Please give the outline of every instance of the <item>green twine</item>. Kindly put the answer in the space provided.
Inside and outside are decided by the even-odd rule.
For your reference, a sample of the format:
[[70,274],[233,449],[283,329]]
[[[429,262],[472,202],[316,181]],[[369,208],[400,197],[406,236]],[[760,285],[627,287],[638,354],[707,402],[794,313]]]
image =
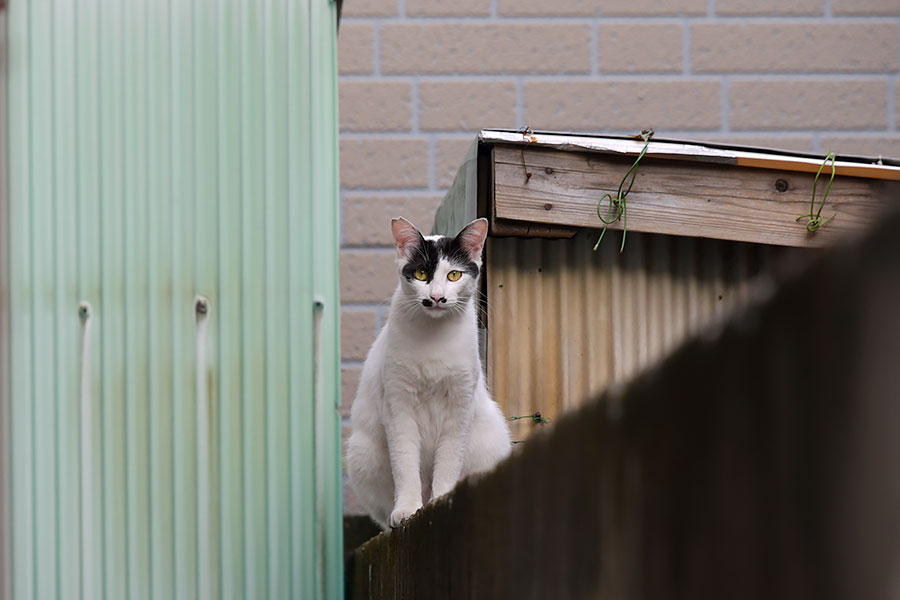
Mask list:
[[[832,152],[827,154],[815,177],[813,185],[810,210],[809,214],[799,216],[795,221],[799,221],[805,218],[811,219],[806,224],[806,228],[808,232],[813,233],[817,231],[826,224],[833,219],[837,215],[833,215],[823,221],[821,219],[821,214],[830,191],[835,175],[835,153]],[[831,163],[831,175],[827,185],[820,205],[817,212],[815,210],[815,201],[817,182],[822,171],[830,159]]]
[[[604,225],[598,240],[593,249],[597,251],[609,225],[621,219],[623,223],[623,234],[619,254],[623,252],[627,230],[627,215],[626,198],[632,188],[636,175],[639,163],[647,151],[650,139],[654,133],[651,128],[640,132],[640,137],[645,143],[643,148],[637,158],[625,174],[619,185],[615,198],[609,193],[604,194],[598,202],[597,207],[597,215]],[[603,201],[609,199],[609,206],[606,219],[602,216],[601,209]],[[630,174],[631,178],[627,188],[623,190]]]
[[540,411],[538,411],[530,415],[514,416],[509,418],[510,421],[515,421],[521,419],[531,419],[535,423],[540,423],[547,424],[551,422],[551,418],[542,417]]

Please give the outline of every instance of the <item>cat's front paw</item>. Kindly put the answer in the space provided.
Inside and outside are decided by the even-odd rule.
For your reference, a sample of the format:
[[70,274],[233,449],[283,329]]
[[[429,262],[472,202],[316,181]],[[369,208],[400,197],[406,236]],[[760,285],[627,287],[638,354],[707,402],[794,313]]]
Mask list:
[[417,505],[419,506],[395,507],[390,516],[389,522],[390,528],[395,528],[399,527],[408,519],[417,512],[421,505]]

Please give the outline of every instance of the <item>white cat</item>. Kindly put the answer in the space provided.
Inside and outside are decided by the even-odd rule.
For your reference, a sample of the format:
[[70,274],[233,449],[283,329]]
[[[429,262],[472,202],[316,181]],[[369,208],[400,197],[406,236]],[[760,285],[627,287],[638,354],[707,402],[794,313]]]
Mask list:
[[398,526],[426,503],[449,492],[457,482],[469,475],[489,470],[511,452],[509,428],[497,404],[489,396],[479,358],[476,306],[482,251],[487,233],[487,220],[474,220],[455,237],[424,236],[409,222],[400,217],[392,220],[392,233],[398,253],[399,283],[393,295],[388,321],[369,350],[351,413],[352,433],[348,442],[347,459],[350,482],[364,508],[385,529]]

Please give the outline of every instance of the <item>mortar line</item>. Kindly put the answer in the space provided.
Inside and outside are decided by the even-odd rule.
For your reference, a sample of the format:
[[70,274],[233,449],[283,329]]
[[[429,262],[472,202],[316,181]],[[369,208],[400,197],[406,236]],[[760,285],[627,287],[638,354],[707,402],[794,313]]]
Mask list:
[[[790,14],[700,14],[686,15],[674,13],[641,16],[621,15],[613,15],[598,18],[604,23],[628,25],[669,23],[685,18],[693,22],[712,23],[728,23],[739,24],[743,23],[776,25],[785,23],[810,25],[818,23],[829,23],[833,21],[843,24],[864,24],[874,22],[891,22],[892,17],[881,14],[848,14],[825,18],[821,15],[804,13]],[[453,16],[433,16],[411,17],[392,16],[382,17],[342,17],[341,24],[357,24],[390,25],[405,24],[410,26],[433,25],[466,25],[470,26],[499,25],[532,25],[551,24],[555,26],[568,25],[585,25],[595,18],[589,15],[504,16],[495,18],[489,15],[465,17]]]
[[399,196],[410,198],[424,196],[435,196],[435,193],[429,193],[427,189],[423,188],[348,188],[343,191],[345,198],[350,201],[361,199],[379,199],[383,200]]
[[[438,82],[470,80],[484,82],[509,82],[524,78],[548,81],[597,81],[598,77],[587,70],[583,72],[561,73],[541,73],[532,71],[512,73],[418,73],[394,74],[387,76],[378,76],[359,74],[347,74],[341,76],[341,82],[410,82],[413,77],[422,82]],[[640,80],[649,82],[658,80],[671,81],[683,81],[683,73],[679,70],[660,70],[656,71],[597,73],[604,79]],[[692,73],[692,79],[699,81],[716,81],[722,75],[742,75],[746,77],[789,77],[793,79],[800,77],[831,77],[827,72],[808,76],[802,72],[787,72],[771,74],[761,71],[744,73],[716,72]],[[885,76],[885,72],[863,72],[861,73],[848,73],[844,76],[859,76],[864,77]]]
[[[678,13],[645,15],[611,15],[604,17],[595,17],[589,14],[581,15],[547,15],[533,16],[529,15],[493,16],[489,13],[475,16],[442,15],[404,16],[397,15],[378,17],[342,17],[341,22],[342,26],[346,23],[357,24],[376,23],[393,25],[406,24],[412,27],[424,25],[468,25],[472,26],[495,25],[537,25],[550,23],[556,26],[565,25],[586,25],[596,18],[605,22],[627,24],[671,22],[684,16]],[[777,17],[748,15],[748,18],[767,18],[774,21]],[[691,15],[696,18],[706,19],[706,14]],[[798,15],[794,18],[804,18],[804,15]],[[784,15],[789,19],[793,15]]]

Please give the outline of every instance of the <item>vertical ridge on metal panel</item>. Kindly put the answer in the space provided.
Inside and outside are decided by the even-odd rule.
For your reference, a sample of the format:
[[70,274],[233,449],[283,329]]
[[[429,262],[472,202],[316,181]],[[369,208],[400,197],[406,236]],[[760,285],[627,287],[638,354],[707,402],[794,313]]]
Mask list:
[[171,201],[172,176],[170,159],[171,86],[169,57],[170,39],[170,2],[150,2],[147,6],[148,41],[147,90],[147,125],[148,169],[147,190],[148,208],[147,223],[148,227],[149,309],[147,324],[149,335],[148,347],[150,455],[150,590],[152,599],[168,600],[174,597],[174,566],[171,559],[174,540],[174,501],[171,491],[174,479],[173,428],[174,411],[172,354],[174,337],[174,317],[173,294],[177,273],[172,270],[173,239],[175,234],[173,208]]
[[288,301],[288,282],[291,274],[288,269],[288,208],[290,200],[287,191],[287,139],[284,125],[287,121],[288,112],[286,80],[287,51],[286,36],[286,2],[281,0],[264,4],[264,84],[265,228],[265,287],[267,291],[264,308],[266,355],[265,387],[267,394],[265,421],[265,461],[267,466],[266,523],[268,546],[267,576],[269,596],[273,598],[287,598],[291,597],[290,580],[291,530],[284,525],[290,521],[289,425],[288,412],[289,393],[288,330],[286,324],[291,308]]
[[242,184],[240,228],[243,245],[240,268],[243,299],[242,324],[243,352],[242,361],[242,424],[245,443],[243,458],[245,598],[267,598],[267,544],[265,492],[266,467],[263,449],[266,435],[264,416],[268,399],[265,384],[265,307],[264,222],[265,197],[264,174],[263,74],[261,32],[261,0],[244,0],[241,4],[241,62],[242,66],[241,105],[241,150]]
[[196,132],[190,140],[196,150],[190,157],[195,172],[184,175],[195,179],[191,202],[193,210],[185,227],[184,251],[191,259],[192,273],[185,273],[185,318],[196,341],[197,352],[193,360],[191,376],[195,379],[188,404],[192,409],[191,454],[193,461],[194,519],[191,530],[194,534],[192,550],[196,574],[187,574],[196,587],[186,598],[217,598],[222,592],[221,542],[223,533],[221,485],[223,470],[230,468],[221,460],[222,438],[221,334],[225,307],[220,293],[221,249],[219,234],[219,127],[218,56],[216,31],[210,32],[209,23],[216,23],[220,14],[214,1],[205,0],[194,4],[193,52],[195,61],[191,78],[185,81],[185,93],[194,85],[190,104]]
[[[172,434],[173,478],[171,491],[174,517],[172,523],[172,598],[180,600],[198,598],[198,578],[201,571],[197,555],[197,402],[196,387],[199,367],[196,362],[197,318],[195,296],[202,295],[211,303],[210,320],[218,309],[212,290],[198,284],[195,289],[195,277],[202,276],[195,259],[195,240],[203,238],[198,232],[197,213],[216,200],[209,192],[208,182],[214,178],[215,168],[215,125],[199,133],[201,118],[205,124],[215,117],[215,112],[206,108],[215,102],[208,81],[215,61],[211,59],[209,25],[216,20],[208,15],[208,4],[172,2],[169,16],[170,40],[168,51],[171,84],[169,102],[171,108],[169,157],[171,173],[172,248],[170,265],[173,290],[171,298],[172,324]],[[208,248],[208,255],[216,256],[214,249]]]
[[75,18],[73,1],[55,2],[51,22],[54,37],[52,51],[53,76],[51,104],[52,163],[45,175],[52,183],[52,217],[43,224],[52,241],[54,272],[42,274],[53,281],[53,311],[54,331],[52,341],[56,369],[53,377],[56,457],[56,553],[59,573],[54,597],[60,597],[64,590],[81,590],[81,497],[79,491],[80,455],[80,362],[81,320],[79,314],[77,253],[78,249],[77,181],[75,115],[75,106],[71,99],[75,96]]
[[75,16],[75,47],[73,60],[76,78],[74,91],[76,152],[78,250],[77,254],[78,290],[79,305],[84,302],[88,314],[81,316],[81,403],[82,409],[80,458],[81,524],[81,598],[102,598],[102,532],[103,522],[101,485],[102,481],[100,378],[101,361],[97,335],[99,324],[97,312],[100,301],[100,232],[99,91],[99,55],[97,27],[99,17],[98,0],[79,1]]
[[315,456],[314,437],[313,377],[311,357],[312,349],[312,314],[313,252],[313,219],[312,134],[310,130],[312,118],[311,30],[310,3],[290,2],[288,8],[289,33],[288,45],[288,101],[292,109],[288,115],[288,194],[294,201],[290,202],[288,219],[290,223],[289,253],[290,285],[290,391],[291,451],[290,468],[292,513],[291,530],[293,543],[292,572],[293,598],[302,599],[318,597],[314,518],[315,514],[315,464],[307,465],[306,461]]
[[124,230],[126,238],[124,248],[125,395],[126,447],[126,544],[128,597],[133,600],[149,598],[150,591],[149,444],[148,420],[149,412],[147,360],[149,353],[148,310],[149,306],[148,271],[147,124],[146,71],[147,45],[146,0],[124,3],[125,63],[124,94],[125,111],[124,146],[125,165]]
[[338,370],[334,365],[339,365],[337,256],[333,249],[338,247],[338,193],[336,111],[337,106],[335,41],[336,33],[335,5],[331,1],[313,0],[311,4],[311,32],[313,39],[311,54],[313,71],[313,121],[310,129],[313,141],[322,145],[313,154],[313,173],[322,177],[315,180],[320,186],[318,193],[314,188],[313,216],[317,225],[313,237],[313,249],[322,253],[313,262],[317,285],[316,293],[322,296],[325,306],[323,316],[322,355],[329,366],[320,383],[323,387],[322,404],[316,407],[316,488],[319,496],[317,520],[323,562],[322,597],[340,597],[343,584],[341,574],[341,538],[327,534],[340,529],[341,511],[340,425],[337,412],[339,401]]
[[30,170],[31,184],[30,218],[32,254],[31,286],[34,292],[31,297],[33,346],[32,351],[33,437],[35,465],[33,484],[35,509],[35,598],[39,600],[56,597],[58,590],[59,564],[57,530],[57,491],[56,487],[57,415],[55,408],[56,368],[54,303],[55,243],[53,236],[54,212],[54,153],[52,101],[54,86],[52,8],[51,3],[30,3],[31,16],[29,24],[31,29],[29,53],[31,57],[30,88],[31,116],[30,127],[32,141]]
[[100,114],[104,117],[100,122],[100,162],[102,166],[100,186],[100,213],[101,297],[98,315],[101,338],[101,389],[103,477],[103,598],[126,598],[125,480],[124,399],[124,343],[123,252],[125,241],[122,224],[125,198],[124,187],[124,160],[123,135],[125,124],[123,97],[124,56],[123,3],[112,0],[101,0],[99,31],[100,81]]
[[[10,487],[12,480],[11,468],[12,432],[10,425],[11,409],[9,355],[10,332],[9,327],[10,308],[9,263],[9,239],[5,236],[0,242],[0,597],[12,598],[11,538],[12,494]],[[8,73],[7,16],[6,11],[0,11],[0,182],[9,182],[8,173],[7,82]],[[9,233],[9,185],[0,185],[0,231]]]
[[17,150],[9,155],[9,229],[8,242],[9,294],[9,331],[11,352],[9,361],[10,439],[10,483],[11,506],[10,534],[11,590],[14,598],[33,599],[35,579],[34,501],[32,480],[35,475],[32,436],[32,325],[30,272],[31,268],[31,235],[29,205],[31,194],[30,162],[31,144],[29,125],[31,120],[30,85],[30,32],[28,28],[30,3],[16,3],[6,9],[8,38],[7,47],[21,56],[24,68],[8,70],[8,111],[18,117],[8,120],[9,147]]
[[242,330],[243,299],[240,268],[244,242],[241,233],[241,196],[243,171],[241,161],[241,91],[243,67],[241,57],[239,3],[235,0],[223,0],[219,5],[217,53],[219,120],[219,247],[220,254],[219,273],[219,344],[220,442],[219,463],[222,467],[219,493],[221,501],[220,524],[222,533],[220,551],[221,596],[224,600],[244,597],[245,593],[243,458],[245,443],[242,425]]

